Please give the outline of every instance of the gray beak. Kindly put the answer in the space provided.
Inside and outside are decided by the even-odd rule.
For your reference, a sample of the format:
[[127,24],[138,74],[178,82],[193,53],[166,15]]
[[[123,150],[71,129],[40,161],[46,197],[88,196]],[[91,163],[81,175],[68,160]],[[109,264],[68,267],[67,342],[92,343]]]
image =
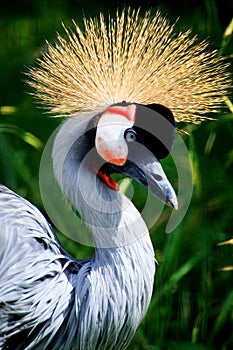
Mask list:
[[147,180],[148,186],[148,190],[153,194],[159,198],[160,200],[168,205],[174,207],[172,208],[178,209],[178,204],[176,195],[174,190],[166,176],[160,163],[155,157],[153,160],[152,158],[150,163],[142,164],[141,165],[141,169],[143,172]]
[[137,146],[131,148],[129,154],[128,159],[126,163],[123,167],[118,167],[118,171],[125,175],[130,177],[134,179],[140,183],[163,202],[172,207],[178,210],[178,204],[176,195],[174,190],[172,186],[166,176],[160,163],[154,155],[144,146],[137,143]]

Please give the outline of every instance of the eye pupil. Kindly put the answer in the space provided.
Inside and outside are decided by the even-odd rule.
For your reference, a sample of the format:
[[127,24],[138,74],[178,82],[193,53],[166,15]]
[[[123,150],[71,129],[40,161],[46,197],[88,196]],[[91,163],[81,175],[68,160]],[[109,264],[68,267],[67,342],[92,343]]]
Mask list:
[[134,142],[136,139],[136,132],[133,130],[126,130],[125,134],[125,138],[127,142]]

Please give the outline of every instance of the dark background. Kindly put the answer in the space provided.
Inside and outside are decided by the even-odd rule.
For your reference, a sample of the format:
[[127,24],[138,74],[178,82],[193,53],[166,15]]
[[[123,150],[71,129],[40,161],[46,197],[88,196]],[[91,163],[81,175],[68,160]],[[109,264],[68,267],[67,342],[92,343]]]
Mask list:
[[[233,109],[232,105],[215,116],[218,120],[187,127],[190,134],[182,136],[189,150],[193,168],[194,189],[192,201],[187,214],[176,230],[170,234],[163,233],[171,211],[165,207],[158,224],[150,231],[159,265],[156,277],[154,293],[150,308],[129,349],[133,350],[178,349],[231,349],[233,344],[232,334],[233,318],[233,281],[232,245],[223,243],[232,239],[233,215]],[[31,66],[35,65],[36,58],[43,52],[45,40],[54,41],[56,37],[56,32],[63,34],[62,22],[67,26],[72,25],[71,18],[81,25],[83,16],[98,15],[99,11],[114,13],[116,8],[123,8],[123,3],[118,1],[67,1],[22,1],[17,2],[3,1],[0,6],[0,181],[31,201],[43,211],[38,182],[38,170],[43,147],[52,132],[61,121],[50,118],[37,108],[29,93],[30,89],[26,85],[24,72]],[[228,56],[228,60],[232,62],[233,42],[232,35],[224,39],[224,33],[233,16],[233,1],[196,0],[192,1],[125,1],[125,4],[134,7],[158,9],[173,22],[179,17],[176,30],[185,30],[192,28],[194,34],[198,34],[200,40],[208,37],[211,47]],[[91,255],[93,251],[87,247],[80,246],[58,233],[62,243],[68,251],[78,258]],[[135,203],[140,208],[146,200],[146,191],[136,185]],[[167,160],[164,165],[171,181],[174,171]]]

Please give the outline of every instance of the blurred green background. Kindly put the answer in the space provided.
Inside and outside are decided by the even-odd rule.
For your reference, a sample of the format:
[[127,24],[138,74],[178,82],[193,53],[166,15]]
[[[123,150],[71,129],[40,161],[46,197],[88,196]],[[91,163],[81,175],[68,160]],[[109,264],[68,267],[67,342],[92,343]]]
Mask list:
[[[158,223],[150,232],[159,264],[156,276],[153,298],[147,315],[130,346],[129,350],[190,349],[233,349],[233,256],[232,252],[233,204],[233,110],[231,95],[223,112],[216,115],[216,121],[205,122],[200,125],[184,126],[190,135],[182,135],[189,151],[193,169],[194,183],[193,198],[187,214],[180,225],[170,234],[163,233],[172,210],[165,208]],[[62,22],[67,26],[72,25],[71,18],[81,24],[83,16],[97,15],[99,10],[113,12],[117,7],[121,8],[124,4],[118,1],[70,0],[63,1],[41,0],[20,0],[16,3],[8,1],[1,4],[0,22],[0,181],[28,199],[43,211],[38,182],[38,169],[44,145],[52,132],[62,120],[50,118],[41,110],[37,108],[33,99],[29,96],[24,73],[29,66],[35,65],[35,59],[43,53],[45,40],[54,41],[58,32],[63,33]],[[179,17],[176,29],[181,30],[191,29],[201,38],[209,38],[211,48],[217,49],[219,53],[229,56],[228,60],[232,62],[233,56],[233,39],[232,30],[233,24],[229,27],[233,14],[233,1],[196,0],[188,1],[124,1],[125,4],[137,7],[159,9],[173,22]],[[60,240],[67,250],[79,258],[92,255],[92,250],[71,241],[58,232]],[[140,208],[145,200],[147,193],[138,187],[138,193],[135,197],[136,205]],[[169,164],[169,159],[165,164],[165,170],[171,180],[175,171]]]

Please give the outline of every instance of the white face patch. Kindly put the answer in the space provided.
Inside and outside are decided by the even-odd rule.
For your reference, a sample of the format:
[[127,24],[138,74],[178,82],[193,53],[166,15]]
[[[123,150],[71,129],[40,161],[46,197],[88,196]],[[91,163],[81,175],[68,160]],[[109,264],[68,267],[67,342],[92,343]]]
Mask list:
[[118,165],[124,165],[127,159],[128,153],[128,147],[124,137],[125,130],[132,127],[134,123],[135,119],[136,105],[132,104],[127,106],[114,106],[110,107],[102,114],[100,118],[97,126],[96,137],[95,143],[97,151],[102,158],[106,161],[113,164]]

